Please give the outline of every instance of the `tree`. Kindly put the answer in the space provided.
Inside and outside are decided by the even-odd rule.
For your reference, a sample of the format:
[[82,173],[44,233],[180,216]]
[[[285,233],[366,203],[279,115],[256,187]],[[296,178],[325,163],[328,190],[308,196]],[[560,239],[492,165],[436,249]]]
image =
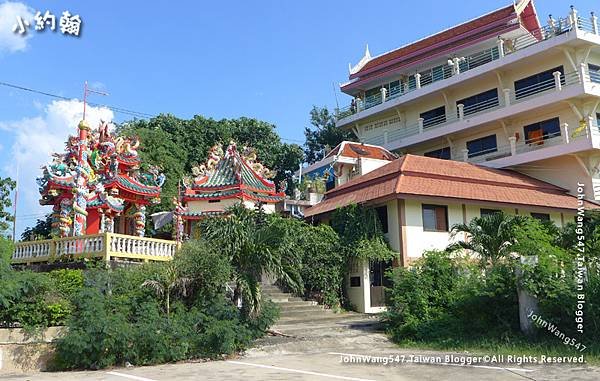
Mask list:
[[10,193],[15,189],[16,183],[12,179],[8,178],[0,178],[0,234],[4,234],[8,230],[10,226],[10,222],[14,222],[14,216],[5,210],[12,206],[12,201],[10,198]]
[[183,176],[189,174],[193,165],[205,162],[210,148],[216,144],[227,144],[233,140],[241,147],[248,146],[256,149],[258,160],[264,165],[276,171],[276,175],[273,180],[277,185],[282,180],[290,181],[292,173],[298,168],[303,156],[302,150],[298,145],[282,143],[274,125],[257,119],[247,118],[214,120],[197,115],[187,121],[168,114],[162,114],[148,120],[137,120],[125,123],[118,127],[120,132],[127,135],[138,135],[142,142],[140,155],[145,165],[160,165],[167,179],[163,187],[161,204],[149,209],[149,213],[159,210],[168,210],[172,208],[170,203],[173,196],[176,195],[178,183]]
[[282,262],[281,254],[284,250],[281,237],[285,234],[282,228],[270,226],[263,213],[248,209],[239,204],[227,210],[227,216],[207,219],[203,222],[202,229],[205,238],[213,245],[221,250],[222,254],[228,257],[232,266],[235,285],[234,300],[241,299],[244,312],[249,316],[255,316],[260,312],[261,304],[261,297],[260,284],[263,274],[272,276],[286,284],[293,285],[297,289],[297,281]]
[[473,252],[479,255],[481,264],[485,266],[488,262],[495,263],[500,259],[506,257],[514,250],[513,245],[516,243],[515,232],[516,227],[523,222],[523,218],[519,216],[513,216],[505,214],[502,212],[496,212],[485,216],[473,218],[468,224],[458,224],[453,226],[451,230],[451,237],[454,238],[460,233],[466,233],[468,238],[449,245],[448,250],[465,249]]
[[334,115],[329,112],[327,108],[321,108],[314,106],[310,112],[311,119],[310,120],[312,127],[306,127],[304,132],[306,140],[304,145],[305,161],[310,164],[321,160],[324,156],[325,150],[333,148],[343,141],[357,141],[356,137],[352,132],[336,127]]
[[187,287],[191,281],[189,278],[181,276],[179,270],[174,263],[169,263],[162,269],[156,273],[154,279],[150,279],[146,280],[142,283],[141,287],[151,288],[159,298],[164,298],[166,314],[167,314],[167,319],[170,315],[170,298],[172,293],[179,292],[184,296],[186,295]]
[[26,228],[21,235],[21,240],[25,241],[42,240],[51,238],[51,232],[52,218],[50,213],[43,219],[38,219],[35,226]]

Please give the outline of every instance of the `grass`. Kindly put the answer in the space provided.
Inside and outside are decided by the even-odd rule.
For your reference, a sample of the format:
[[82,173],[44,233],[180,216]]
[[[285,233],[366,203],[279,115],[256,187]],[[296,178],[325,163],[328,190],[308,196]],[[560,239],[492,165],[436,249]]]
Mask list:
[[583,353],[586,363],[593,365],[600,365],[600,345],[595,343],[588,347],[585,351],[581,352],[557,340],[553,342],[552,338],[532,342],[520,337],[507,338],[503,340],[496,338],[485,337],[483,338],[466,340],[448,339],[441,339],[426,341],[405,340],[397,343],[400,347],[414,349],[423,349],[465,352],[476,355],[500,355],[535,356],[539,358],[541,355],[552,356],[575,356],[580,357]]

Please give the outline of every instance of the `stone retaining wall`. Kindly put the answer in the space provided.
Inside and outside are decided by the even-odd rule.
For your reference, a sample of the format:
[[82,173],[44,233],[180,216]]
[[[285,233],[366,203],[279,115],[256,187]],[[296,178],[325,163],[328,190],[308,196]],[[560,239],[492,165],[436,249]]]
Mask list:
[[20,373],[46,370],[48,362],[52,356],[54,349],[52,343],[60,334],[64,328],[62,327],[50,327],[40,333],[28,334],[21,328],[0,329],[0,375],[15,373]]

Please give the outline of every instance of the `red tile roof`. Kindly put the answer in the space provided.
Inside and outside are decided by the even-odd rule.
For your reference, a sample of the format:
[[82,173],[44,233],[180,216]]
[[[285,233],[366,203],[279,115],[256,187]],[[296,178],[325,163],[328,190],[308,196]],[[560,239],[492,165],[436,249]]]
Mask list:
[[[567,194],[567,190],[513,171],[494,169],[473,164],[412,155],[405,155],[397,160],[335,188],[326,193],[325,200],[305,211],[305,217],[326,213],[353,203],[362,203],[392,197],[402,198],[414,196],[447,198],[504,204],[533,206],[560,209],[577,209],[577,198]],[[596,203],[587,203],[587,207],[598,208]]]
[[338,145],[326,155],[326,158],[331,156],[338,155],[341,148],[341,157],[359,158],[360,157],[391,161],[397,158],[397,156],[384,148],[383,147],[354,142],[344,141]]
[[[365,77],[383,73],[399,67],[403,67],[424,59],[431,59],[433,55],[446,55],[457,49],[467,46],[483,39],[495,37],[501,34],[518,28],[521,23],[528,29],[539,28],[539,24],[531,1],[518,13],[513,4],[507,6],[456,26],[373,58],[369,61],[357,72],[350,75],[350,79],[360,78],[361,82]],[[353,82],[343,87],[343,90],[349,90],[359,83]]]

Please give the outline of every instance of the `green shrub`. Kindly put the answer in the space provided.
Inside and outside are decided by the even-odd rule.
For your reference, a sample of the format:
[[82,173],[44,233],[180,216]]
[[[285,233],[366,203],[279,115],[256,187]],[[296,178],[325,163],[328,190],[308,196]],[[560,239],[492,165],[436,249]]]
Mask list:
[[341,288],[343,280],[344,260],[340,251],[339,246],[338,237],[331,227],[324,225],[315,226],[307,226],[304,231],[302,236],[303,244],[303,252],[301,272],[305,290],[305,295],[311,297],[319,299],[324,304],[333,307],[339,306],[342,292]]

